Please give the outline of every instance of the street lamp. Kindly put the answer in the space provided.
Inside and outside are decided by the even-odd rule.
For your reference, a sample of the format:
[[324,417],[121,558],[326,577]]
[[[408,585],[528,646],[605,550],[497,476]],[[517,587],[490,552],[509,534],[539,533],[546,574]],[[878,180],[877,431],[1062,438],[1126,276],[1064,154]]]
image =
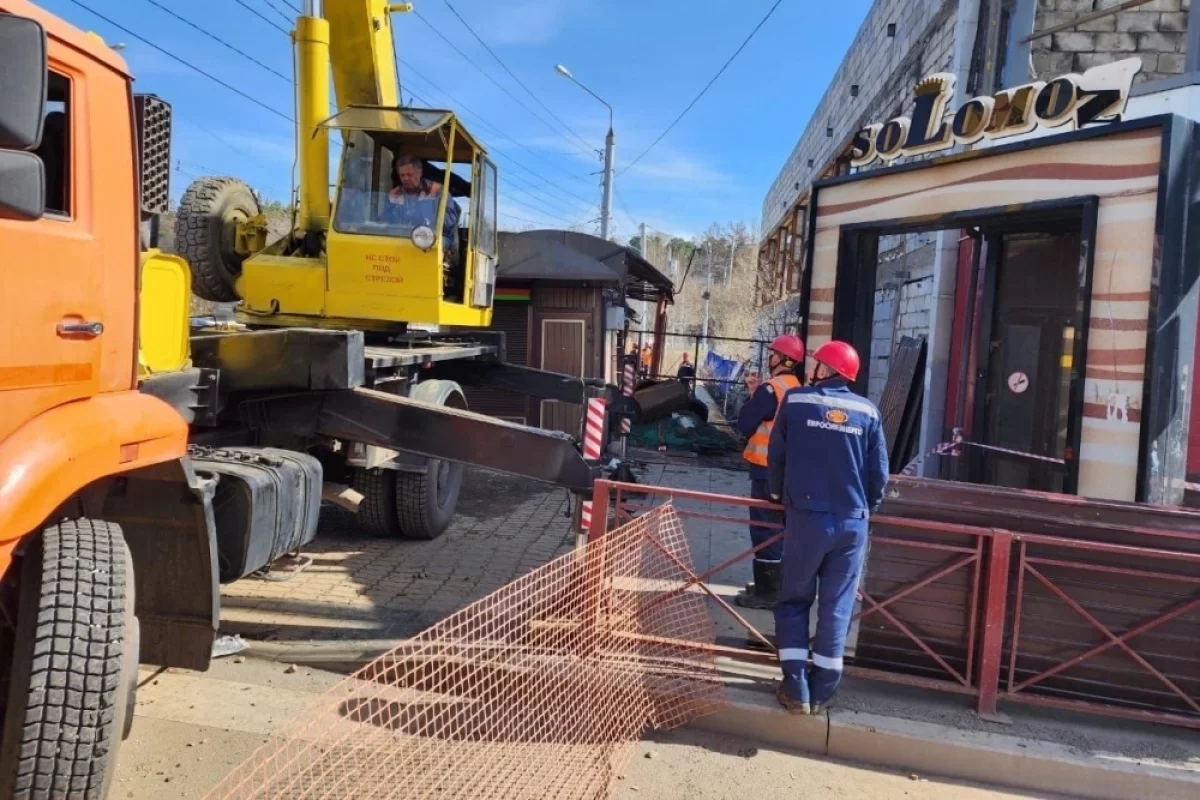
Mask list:
[[613,110],[611,105],[575,78],[565,65],[559,64],[555,68],[557,73],[570,80],[594,98],[607,107],[609,114],[609,126],[606,138],[604,156],[604,175],[602,201],[601,226],[601,234],[604,239],[608,240],[612,211],[612,198],[614,174],[614,155],[615,139],[613,129]]

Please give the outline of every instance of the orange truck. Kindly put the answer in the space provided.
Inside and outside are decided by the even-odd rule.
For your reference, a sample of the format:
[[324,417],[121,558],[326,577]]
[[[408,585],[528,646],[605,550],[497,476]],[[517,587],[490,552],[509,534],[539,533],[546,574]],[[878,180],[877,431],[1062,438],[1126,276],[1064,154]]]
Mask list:
[[[502,335],[347,331],[327,327],[202,329],[188,323],[192,271],[186,261],[154,250],[158,217],[169,208],[170,106],[159,98],[134,94],[127,65],[100,38],[74,28],[24,0],[0,0],[0,605],[0,798],[104,798],[121,741],[131,725],[138,663],[207,669],[219,620],[220,584],[266,568],[284,552],[295,552],[315,534],[322,495],[354,485],[362,526],[373,535],[430,538],[446,530],[464,481],[463,464],[475,464],[556,484],[587,497],[599,466],[581,457],[577,438],[466,412],[464,385],[497,386],[543,400],[578,403],[608,387],[504,363]],[[182,201],[193,233],[216,249],[240,230],[202,200],[249,193],[223,177],[193,185]]]

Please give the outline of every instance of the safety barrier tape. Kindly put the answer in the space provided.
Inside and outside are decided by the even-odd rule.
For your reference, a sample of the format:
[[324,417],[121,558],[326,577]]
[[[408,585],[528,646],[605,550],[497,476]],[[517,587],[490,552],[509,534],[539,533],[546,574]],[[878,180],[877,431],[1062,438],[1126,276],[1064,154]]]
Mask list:
[[925,453],[918,456],[905,465],[900,474],[912,476],[925,460],[933,456],[947,456],[956,457],[961,456],[961,447],[973,447],[981,450],[1015,456],[1046,463],[1065,465],[1067,460],[1034,454],[1019,450],[969,441],[962,437],[960,429],[954,429],[954,437],[949,441],[938,444]]

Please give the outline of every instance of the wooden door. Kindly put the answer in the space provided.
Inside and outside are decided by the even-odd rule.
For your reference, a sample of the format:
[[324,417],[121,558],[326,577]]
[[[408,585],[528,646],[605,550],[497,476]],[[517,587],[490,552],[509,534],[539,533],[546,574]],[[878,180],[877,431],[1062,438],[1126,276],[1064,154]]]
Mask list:
[[[540,369],[584,378],[587,347],[587,318],[582,315],[557,315],[541,317],[540,322]],[[540,428],[562,431],[575,436],[581,435],[582,407],[575,404],[546,400],[540,402]]]

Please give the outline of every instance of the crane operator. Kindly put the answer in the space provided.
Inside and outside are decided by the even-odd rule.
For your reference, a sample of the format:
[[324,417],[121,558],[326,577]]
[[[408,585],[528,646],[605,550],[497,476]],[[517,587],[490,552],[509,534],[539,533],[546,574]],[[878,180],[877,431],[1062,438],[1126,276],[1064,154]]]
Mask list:
[[[383,217],[386,222],[411,228],[423,225],[432,227],[437,215],[437,209],[443,185],[423,178],[424,164],[420,158],[409,155],[397,155],[392,162],[392,187],[388,195]],[[443,229],[444,246],[447,263],[455,263],[457,259],[458,239],[458,226],[461,210],[453,198],[448,198]]]

